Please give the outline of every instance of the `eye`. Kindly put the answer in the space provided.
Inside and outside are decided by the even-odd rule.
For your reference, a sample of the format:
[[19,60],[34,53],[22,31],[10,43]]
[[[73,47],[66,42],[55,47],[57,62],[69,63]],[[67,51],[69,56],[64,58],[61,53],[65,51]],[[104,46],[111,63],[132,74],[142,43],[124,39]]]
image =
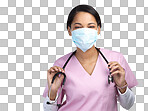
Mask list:
[[76,28],[74,29],[81,28],[77,26],[78,27],[74,27]]
[[89,26],[89,28],[95,28],[95,26]]

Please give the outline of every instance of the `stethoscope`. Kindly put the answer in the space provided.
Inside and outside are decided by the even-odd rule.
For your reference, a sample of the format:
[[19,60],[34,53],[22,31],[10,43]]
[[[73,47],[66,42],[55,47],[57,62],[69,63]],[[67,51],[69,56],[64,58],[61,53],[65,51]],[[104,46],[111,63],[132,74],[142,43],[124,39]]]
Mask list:
[[[53,84],[56,77],[60,74],[62,74],[64,77],[62,84],[62,85],[59,95],[58,93],[58,97],[56,97],[55,101],[51,103],[49,102],[46,103],[49,104],[57,105],[59,109],[59,107],[63,104],[55,104],[55,103],[59,97],[60,95],[66,80],[66,74],[62,72],[57,72],[53,77],[52,82],[51,80],[51,84],[49,90],[49,97],[50,99],[50,95],[52,84]],[[64,70],[67,64],[71,58],[76,52],[76,49],[69,57],[65,63],[63,67],[63,71]],[[111,73],[109,73],[108,78],[108,83],[109,85],[111,81],[113,84],[113,76],[111,76]],[[108,62],[106,58],[104,56],[100,50],[100,48],[98,48],[94,47],[98,50],[96,51],[100,51],[99,52],[103,58],[106,62],[108,65]],[[109,70],[110,70],[110,69],[109,68]]]

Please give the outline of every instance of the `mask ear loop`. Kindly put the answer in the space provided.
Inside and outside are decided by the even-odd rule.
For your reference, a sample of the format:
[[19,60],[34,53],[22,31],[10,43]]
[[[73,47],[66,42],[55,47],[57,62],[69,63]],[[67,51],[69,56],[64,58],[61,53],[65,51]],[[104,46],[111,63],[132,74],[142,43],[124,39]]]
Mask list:
[[101,34],[101,30],[100,33],[99,33],[102,38]]
[[[101,29],[99,33],[100,37],[102,37],[101,34]],[[100,26],[97,26],[97,30],[98,32],[98,27]]]

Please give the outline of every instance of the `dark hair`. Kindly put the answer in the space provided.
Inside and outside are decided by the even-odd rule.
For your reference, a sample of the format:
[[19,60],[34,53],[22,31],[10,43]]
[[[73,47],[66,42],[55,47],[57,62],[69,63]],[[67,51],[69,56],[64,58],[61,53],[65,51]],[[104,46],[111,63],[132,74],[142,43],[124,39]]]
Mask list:
[[93,7],[89,5],[86,5],[82,4],[84,5],[79,5],[73,8],[69,14],[68,16],[67,23],[67,28],[68,30],[68,25],[71,29],[71,24],[75,16],[78,12],[87,12],[93,15],[95,17],[98,27],[99,25],[101,29],[101,26],[102,28],[101,21],[100,17],[98,13]]

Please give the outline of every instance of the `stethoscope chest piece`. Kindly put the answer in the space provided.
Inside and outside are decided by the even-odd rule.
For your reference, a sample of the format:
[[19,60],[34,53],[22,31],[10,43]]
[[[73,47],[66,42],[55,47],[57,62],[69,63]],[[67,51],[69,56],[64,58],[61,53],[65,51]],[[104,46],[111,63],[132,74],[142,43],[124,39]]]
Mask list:
[[109,85],[111,81],[113,84],[113,76],[109,75],[108,76],[108,81]]
[[[64,80],[63,80],[61,89],[56,99],[55,98],[55,102],[51,103],[47,102],[47,104],[53,104],[58,106],[59,107],[62,105],[60,104],[55,104],[55,103],[59,97],[65,83],[66,79],[66,74],[62,72],[57,72],[53,77],[52,82],[51,80],[51,84],[49,90],[49,96],[50,96],[51,89],[52,85],[53,84],[56,77],[60,75],[58,74],[62,74],[64,76]],[[65,63],[63,67],[64,70],[66,66],[71,57],[76,53],[76,49],[70,56],[66,62]],[[113,84],[113,75],[112,77],[110,73],[108,76],[108,83],[109,85],[111,81]],[[95,47],[100,53],[108,65],[108,62],[106,58],[104,56],[100,50],[100,47],[99,49]],[[49,98],[50,98],[51,97],[49,97]]]
[[[108,65],[109,62],[108,61],[100,50],[100,47],[99,49],[95,47],[99,52],[106,62]],[[111,76],[111,72],[108,76],[108,83],[109,85],[111,81],[113,84],[113,76]],[[109,71],[110,71],[110,70],[109,69]]]

